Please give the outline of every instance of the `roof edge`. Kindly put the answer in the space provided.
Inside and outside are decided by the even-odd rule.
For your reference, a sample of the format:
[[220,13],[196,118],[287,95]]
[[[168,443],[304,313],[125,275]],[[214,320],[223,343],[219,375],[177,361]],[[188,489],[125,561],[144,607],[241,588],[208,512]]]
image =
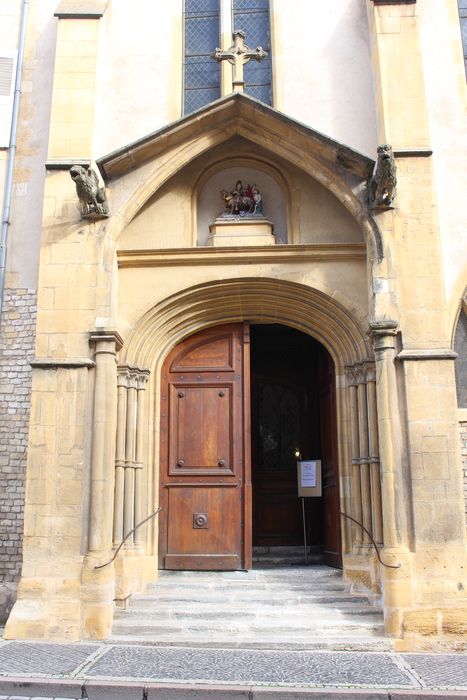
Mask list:
[[118,178],[149,160],[170,146],[171,137],[185,130],[195,135],[197,131],[202,132],[206,122],[217,122],[221,116],[231,118],[239,116],[238,112],[244,105],[252,107],[257,111],[270,116],[296,130],[328,149],[335,155],[331,159],[337,164],[363,180],[367,180],[371,176],[375,164],[374,160],[289,116],[243,93],[233,93],[213,102],[199,110],[183,117],[98,159],[96,162],[102,176],[107,181]]

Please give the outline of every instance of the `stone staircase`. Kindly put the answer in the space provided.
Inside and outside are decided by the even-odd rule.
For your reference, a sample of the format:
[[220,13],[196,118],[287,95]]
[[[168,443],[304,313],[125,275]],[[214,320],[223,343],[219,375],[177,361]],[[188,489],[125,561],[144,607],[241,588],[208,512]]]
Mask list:
[[134,643],[169,646],[272,649],[393,650],[391,640],[384,635],[382,612],[379,607],[370,604],[367,597],[348,593],[340,571],[322,565],[306,566],[296,566],[254,569],[246,572],[206,572],[160,571],[158,581],[143,594],[133,595],[126,610],[116,610],[111,643]]

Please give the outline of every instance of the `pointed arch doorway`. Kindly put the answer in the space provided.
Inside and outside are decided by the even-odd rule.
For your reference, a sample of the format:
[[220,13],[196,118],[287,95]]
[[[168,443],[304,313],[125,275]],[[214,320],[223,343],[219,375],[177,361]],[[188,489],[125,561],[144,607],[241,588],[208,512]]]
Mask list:
[[174,348],[164,362],[161,379],[160,499],[163,507],[159,535],[159,567],[165,569],[210,570],[234,570],[251,568],[253,545],[303,545],[301,506],[297,493],[295,450],[299,450],[302,458],[321,458],[323,466],[323,497],[307,500],[308,541],[323,548],[325,564],[341,567],[335,379],[334,364],[324,346],[307,334],[281,324],[251,324],[245,322],[208,328],[187,338]]

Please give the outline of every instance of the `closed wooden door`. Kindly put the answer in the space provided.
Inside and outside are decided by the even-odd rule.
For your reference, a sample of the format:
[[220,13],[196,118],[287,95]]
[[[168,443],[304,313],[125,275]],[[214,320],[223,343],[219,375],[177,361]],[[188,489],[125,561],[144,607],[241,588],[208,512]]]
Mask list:
[[323,500],[324,524],[324,562],[330,566],[342,568],[340,507],[339,490],[339,475],[338,462],[335,376],[334,366],[331,357],[323,348],[320,355],[319,370],[320,404],[321,422],[320,420]]
[[248,327],[244,323],[212,328],[192,336],[181,343],[168,357],[162,370],[161,404],[161,504],[163,508],[160,519],[160,567],[168,569],[234,570],[250,566],[251,557],[251,538],[249,534],[249,437],[245,440],[245,431],[249,427],[248,364]]

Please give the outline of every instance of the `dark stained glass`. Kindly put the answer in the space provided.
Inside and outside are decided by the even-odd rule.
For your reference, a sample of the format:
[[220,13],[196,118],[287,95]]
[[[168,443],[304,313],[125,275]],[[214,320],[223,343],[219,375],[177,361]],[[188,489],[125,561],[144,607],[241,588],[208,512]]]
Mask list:
[[252,49],[260,46],[268,53],[268,57],[259,62],[253,60],[244,66],[245,89],[246,93],[267,104],[272,104],[272,73],[269,4],[268,0],[233,0],[233,14],[234,30],[243,30],[246,35],[246,43]]
[[459,317],[456,329],[454,349],[458,356],[455,361],[456,382],[457,390],[458,404],[459,408],[467,408],[467,314],[462,310]]
[[201,108],[220,97],[220,67],[211,57],[212,53],[219,44],[219,0],[185,0],[185,41],[184,64],[184,114],[188,114]]
[[258,405],[258,416],[259,438],[257,461],[257,467],[261,470],[285,470],[295,468],[296,460],[294,451],[300,441],[300,400],[296,391],[286,385],[265,383],[259,386]]

